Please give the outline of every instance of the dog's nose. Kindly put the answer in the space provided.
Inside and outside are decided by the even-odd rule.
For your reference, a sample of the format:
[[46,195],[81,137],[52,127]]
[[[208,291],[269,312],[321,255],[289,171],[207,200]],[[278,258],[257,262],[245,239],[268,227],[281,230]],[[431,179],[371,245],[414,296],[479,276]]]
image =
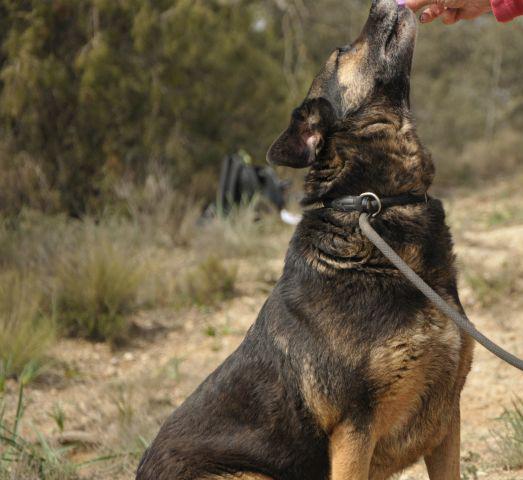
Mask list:
[[380,17],[384,18],[384,19],[388,17],[395,16],[397,12],[398,6],[397,0],[372,0],[371,13]]

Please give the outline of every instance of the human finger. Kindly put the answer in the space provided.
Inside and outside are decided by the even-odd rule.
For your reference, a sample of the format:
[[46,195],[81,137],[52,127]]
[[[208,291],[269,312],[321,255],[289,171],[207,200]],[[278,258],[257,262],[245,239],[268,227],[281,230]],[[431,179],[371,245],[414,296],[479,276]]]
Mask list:
[[446,9],[445,9],[441,16],[443,24],[450,25],[456,23],[458,20],[458,15],[459,9],[450,8]]
[[439,5],[431,5],[423,11],[419,18],[421,23],[429,23],[436,19],[437,18],[445,11],[444,7],[443,7]]

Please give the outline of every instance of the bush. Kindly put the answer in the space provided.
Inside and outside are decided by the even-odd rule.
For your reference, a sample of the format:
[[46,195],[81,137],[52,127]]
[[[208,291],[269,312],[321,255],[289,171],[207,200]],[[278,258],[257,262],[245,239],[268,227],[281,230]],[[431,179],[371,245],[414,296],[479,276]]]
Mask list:
[[124,339],[128,331],[129,323],[126,317],[134,308],[138,288],[142,275],[136,260],[130,256],[127,248],[119,248],[99,226],[87,225],[85,229],[85,236],[73,251],[67,252],[61,260],[56,274],[55,299],[58,321],[68,334],[81,336],[94,340],[103,340],[118,341]]
[[262,200],[255,198],[251,201],[238,206],[234,206],[227,216],[219,214],[203,226],[201,233],[196,239],[195,248],[210,250],[221,257],[232,258],[271,254],[275,246],[273,242],[267,242],[267,233],[274,232],[276,226],[281,231],[282,224],[277,220],[277,214],[271,215],[260,215],[260,211]]
[[107,185],[128,171],[141,180],[146,159],[164,159],[176,172],[171,178],[180,187],[186,187],[195,170],[212,169],[216,178],[219,158],[243,144],[261,158],[275,133],[273,124],[283,124],[288,114],[287,86],[281,64],[285,48],[277,34],[279,22],[266,21],[263,29],[252,28],[260,17],[262,5],[243,1],[238,5],[216,0],[201,2],[170,0],[160,2],[62,1],[57,3],[29,0],[22,2],[0,1],[0,44],[2,48],[0,67],[0,119],[4,136],[10,137],[15,152],[27,152],[37,160],[48,184],[59,193],[60,206],[76,216],[102,208]]
[[58,193],[50,188],[47,178],[38,161],[23,151],[18,153],[2,142],[0,146],[0,197],[1,212],[10,215],[16,214],[24,208],[31,208],[40,210],[44,212],[51,212],[57,210],[59,206],[59,198]]
[[500,428],[493,433],[496,443],[497,456],[503,468],[510,469],[517,469],[523,467],[523,399],[518,397],[513,401],[511,409],[506,409],[498,420],[500,423]]
[[41,311],[41,294],[36,285],[35,281],[19,273],[9,272],[0,275],[0,363],[2,363],[2,376],[18,376],[28,364],[39,365],[43,362],[46,354],[55,337],[55,326],[53,320],[48,316],[43,315]]
[[187,246],[194,237],[195,230],[202,211],[202,203],[191,196],[174,189],[168,172],[163,168],[157,166],[150,169],[143,185],[137,185],[129,181],[120,181],[115,186],[115,203],[118,213],[124,212],[134,222],[139,225],[142,230],[153,234],[157,244],[159,239],[169,246]]
[[227,266],[218,257],[211,255],[185,276],[182,283],[179,287],[180,297],[183,303],[191,303],[202,306],[207,305],[215,305],[232,297],[235,290],[235,284],[237,276],[237,269],[234,267]]

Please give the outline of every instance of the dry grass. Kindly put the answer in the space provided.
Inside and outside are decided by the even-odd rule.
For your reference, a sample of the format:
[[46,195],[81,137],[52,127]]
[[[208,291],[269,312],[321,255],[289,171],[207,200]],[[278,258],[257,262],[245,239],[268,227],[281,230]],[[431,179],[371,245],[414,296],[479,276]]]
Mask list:
[[237,258],[269,255],[274,252],[274,243],[267,240],[272,233],[283,230],[281,222],[276,219],[278,215],[260,215],[260,211],[264,208],[259,199],[255,198],[250,202],[233,208],[227,216],[219,214],[202,225],[198,236],[193,243],[195,248],[207,251],[224,258]]
[[517,397],[513,402],[511,408],[506,408],[501,416],[498,420],[499,424],[499,428],[492,432],[495,440],[495,448],[499,464],[506,469],[517,469],[523,467],[523,399]]
[[[268,242],[269,235],[283,231],[281,224],[270,216],[260,215],[261,203],[257,200],[234,209],[228,217],[219,215],[204,220],[200,219],[201,206],[173,190],[161,173],[153,172],[143,187],[139,188],[124,183],[119,186],[117,205],[101,218],[76,220],[59,215],[45,215],[26,209],[15,217],[0,220],[0,265],[17,276],[34,278],[34,282],[23,286],[19,280],[10,287],[19,290],[5,294],[16,299],[23,296],[25,301],[11,308],[9,321],[4,313],[2,321],[6,324],[23,324],[24,328],[16,327],[17,341],[13,340],[13,327],[4,338],[9,347],[3,348],[4,371],[8,355],[10,373],[19,371],[27,360],[40,358],[52,341],[51,328],[43,321],[41,312],[56,319],[58,333],[117,343],[126,338],[130,328],[129,315],[138,308],[213,306],[234,296],[237,273],[235,259],[266,256],[274,251],[274,242]],[[31,329],[34,344],[26,339]],[[34,330],[37,317],[40,326]],[[12,317],[24,317],[23,322]]]
[[512,175],[514,171],[520,170],[523,163],[523,140],[516,128],[505,128],[498,131],[492,136],[486,136],[472,142],[467,143],[461,152],[442,151],[437,157],[438,161],[438,176],[437,180],[439,184],[447,184],[452,186],[478,184],[486,184],[486,180],[490,181],[494,178],[506,175]]
[[523,290],[521,274],[522,269],[519,261],[515,261],[510,263],[505,262],[496,270],[491,268],[487,269],[480,265],[468,265],[465,274],[465,279],[473,291],[476,299],[483,308],[488,308],[501,304],[504,298],[512,298]]
[[95,340],[103,340],[118,341],[124,339],[128,332],[129,324],[126,317],[135,308],[138,289],[143,274],[136,259],[122,245],[115,245],[102,229],[93,225],[86,225],[83,238],[76,248],[64,254],[60,259],[55,278],[55,300],[58,322],[69,335],[82,336]]
[[173,189],[170,180],[170,176],[158,168],[152,168],[143,186],[137,186],[130,182],[121,182],[116,186],[115,191],[118,202],[118,209],[131,219],[133,223],[138,224],[142,232],[147,232],[160,244],[186,247],[190,245],[194,237],[198,221],[202,211],[202,204],[194,198]]
[[27,364],[39,365],[43,363],[46,354],[55,337],[55,325],[53,319],[41,311],[41,295],[34,280],[17,272],[5,272],[0,277],[0,363],[2,367],[2,376],[7,377],[19,375]]
[[237,275],[237,267],[228,265],[215,255],[210,255],[184,276],[181,281],[178,287],[178,298],[182,305],[193,304],[200,306],[212,306],[231,298],[234,294]]

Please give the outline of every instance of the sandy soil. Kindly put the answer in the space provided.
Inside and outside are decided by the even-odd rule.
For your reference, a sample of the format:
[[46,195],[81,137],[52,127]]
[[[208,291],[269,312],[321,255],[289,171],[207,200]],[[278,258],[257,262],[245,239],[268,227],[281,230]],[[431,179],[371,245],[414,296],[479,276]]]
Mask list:
[[[191,392],[240,342],[245,331],[254,320],[282,266],[285,242],[273,260],[251,258],[240,262],[238,296],[215,310],[193,309],[181,312],[168,309],[141,313],[134,319],[140,330],[134,342],[124,349],[113,351],[106,345],[74,340],[61,340],[53,352],[55,367],[38,382],[30,386],[27,391],[26,420],[22,432],[30,437],[36,429],[55,442],[69,438],[82,438],[85,444],[72,452],[76,462],[91,458],[108,451],[119,452],[133,450],[135,455],[117,457],[81,470],[83,478],[131,478],[137,456],[143,447],[136,439],[140,435],[149,438],[163,418]],[[516,394],[523,395],[523,374],[503,363],[478,345],[475,351],[475,360],[462,399],[462,447],[464,479],[485,478],[496,480],[523,479],[523,471],[504,471],[497,466],[491,431],[500,427],[496,419]],[[447,205],[456,241],[460,271],[477,268],[499,269],[503,266],[519,265],[514,259],[523,258],[523,220],[512,216],[499,220],[496,211],[505,212],[504,202],[523,204],[523,194],[512,188],[513,183],[502,183],[488,190],[497,211],[482,210],[476,194],[465,190],[452,193]],[[463,279],[460,291],[467,313],[479,329],[519,356],[523,356],[523,315],[518,292],[499,298],[494,305],[483,306],[476,292]],[[402,480],[415,480],[429,478],[420,463],[399,476]],[[61,433],[50,413],[58,404],[65,412],[65,430]],[[12,382],[7,386],[14,405],[16,385]]]

